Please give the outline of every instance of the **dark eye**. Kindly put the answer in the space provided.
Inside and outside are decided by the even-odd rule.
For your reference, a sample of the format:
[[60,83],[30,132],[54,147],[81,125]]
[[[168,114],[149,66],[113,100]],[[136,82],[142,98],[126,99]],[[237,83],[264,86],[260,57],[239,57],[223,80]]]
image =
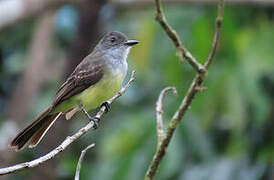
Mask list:
[[117,40],[116,39],[115,37],[111,37],[110,41],[113,43]]

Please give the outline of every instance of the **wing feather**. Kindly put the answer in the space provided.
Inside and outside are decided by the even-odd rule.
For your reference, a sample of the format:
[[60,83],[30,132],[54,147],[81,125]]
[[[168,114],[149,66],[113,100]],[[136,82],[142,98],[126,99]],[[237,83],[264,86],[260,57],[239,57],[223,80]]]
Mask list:
[[56,97],[53,104],[55,106],[62,102],[83,91],[89,87],[95,84],[103,77],[104,71],[104,64],[105,64],[103,59],[99,59],[91,61],[87,59],[86,58],[92,58],[88,56],[81,62],[74,71],[68,78],[65,82],[58,90],[56,94]]

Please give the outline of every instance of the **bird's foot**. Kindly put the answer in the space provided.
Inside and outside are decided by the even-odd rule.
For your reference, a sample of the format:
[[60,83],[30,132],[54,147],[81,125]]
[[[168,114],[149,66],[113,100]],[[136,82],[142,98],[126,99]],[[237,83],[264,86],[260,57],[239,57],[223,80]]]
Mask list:
[[83,113],[84,111],[84,113],[88,119],[94,123],[93,128],[93,129],[97,129],[98,127],[98,123],[99,125],[100,118],[93,116],[95,117],[90,116],[86,110],[83,106],[84,105],[80,105],[80,107],[82,111]]
[[97,129],[99,124],[100,118],[96,117],[90,117],[92,118],[88,119],[94,123],[93,128],[93,129]]
[[110,109],[110,105],[107,101],[103,103],[102,103],[100,107],[101,109],[101,107],[105,107],[105,113],[108,113]]
[[100,118],[99,118],[95,116],[91,116],[88,114],[87,116],[89,120],[93,122],[93,124],[94,122],[93,129],[97,129],[100,121]]

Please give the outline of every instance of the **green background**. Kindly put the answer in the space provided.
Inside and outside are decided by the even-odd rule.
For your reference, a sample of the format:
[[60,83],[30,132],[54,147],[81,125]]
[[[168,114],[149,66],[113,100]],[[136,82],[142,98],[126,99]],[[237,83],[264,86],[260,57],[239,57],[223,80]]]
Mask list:
[[[233,180],[273,179],[274,147],[274,60],[274,22],[273,8],[262,6],[230,6],[225,7],[224,22],[219,47],[204,85],[208,89],[198,94],[184,117],[173,138],[156,176],[158,180],[176,179],[199,180]],[[96,143],[95,147],[88,151],[82,165],[81,179],[118,180],[137,180],[142,179],[155,151],[157,139],[156,132],[155,104],[160,91],[167,86],[176,86],[179,97],[174,97],[170,92],[164,99],[164,124],[166,125],[179,105],[195,75],[194,71],[187,62],[179,63],[173,44],[154,19],[154,6],[148,6],[144,8],[123,8],[122,10],[112,9],[115,13],[109,15],[109,19],[105,21],[103,31],[97,41],[90,44],[95,44],[105,32],[116,30],[123,32],[130,38],[138,39],[141,43],[132,49],[128,59],[129,65],[129,71],[136,69],[136,80],[124,95],[114,102],[109,113],[103,117],[98,130],[89,132],[78,140],[64,152],[51,161],[58,161],[54,174],[54,179],[73,179],[78,159],[83,148],[92,143]],[[165,5],[165,13],[169,22],[177,31],[183,43],[200,62],[205,62],[210,50],[217,10],[216,5],[208,6],[175,4],[177,5]],[[33,19],[15,26],[8,30],[0,33],[0,47],[1,53],[0,77],[2,94],[0,101],[0,127],[6,121],[5,110],[20,76],[24,72],[28,59],[27,50],[37,21]],[[74,38],[79,15],[77,8],[70,6],[64,6],[58,11],[56,20],[54,37],[51,49],[53,60],[58,53],[67,53],[68,45]],[[63,80],[59,77],[51,80],[43,86],[38,98],[32,103],[28,119],[18,125],[22,127],[50,104],[56,90]],[[15,158],[4,165],[9,165],[30,160],[45,154],[39,147],[32,149],[27,149],[17,154]],[[69,123],[68,136],[75,132],[87,122],[86,118],[79,112]],[[4,177],[8,179],[29,179],[36,168]],[[46,147],[48,141],[46,135],[41,144]],[[50,133],[65,130],[53,128]],[[62,142],[58,141],[55,146]]]

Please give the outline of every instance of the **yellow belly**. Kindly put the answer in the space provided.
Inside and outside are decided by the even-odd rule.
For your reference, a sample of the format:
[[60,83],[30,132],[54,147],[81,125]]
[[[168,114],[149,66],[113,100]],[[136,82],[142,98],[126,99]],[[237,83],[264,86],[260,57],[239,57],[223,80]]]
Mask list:
[[78,95],[75,96],[76,100],[80,103],[87,109],[93,109],[99,106],[104,102],[111,98],[113,96],[114,96],[121,86],[124,79],[124,77],[118,75],[114,77],[108,76],[107,75],[105,79],[104,76],[98,83],[93,86],[90,87]]
[[124,79],[124,75],[110,75],[109,72],[108,73],[104,75],[102,79],[94,85],[90,87],[82,92],[61,103],[61,104],[57,106],[53,112],[53,113],[60,112],[66,112],[71,109],[74,108],[79,108],[79,104],[83,104],[84,108],[88,110],[97,108],[98,107],[104,102],[111,98],[120,88],[122,84]]

